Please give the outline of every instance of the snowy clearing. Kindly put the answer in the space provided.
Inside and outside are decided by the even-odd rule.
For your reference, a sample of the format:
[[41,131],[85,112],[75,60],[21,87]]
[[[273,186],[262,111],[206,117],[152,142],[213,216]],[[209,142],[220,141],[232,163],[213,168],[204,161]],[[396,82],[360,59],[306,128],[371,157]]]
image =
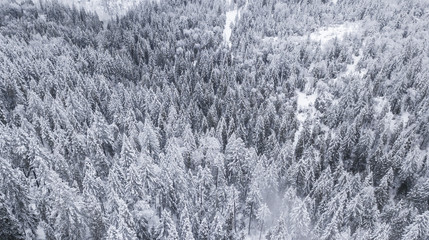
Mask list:
[[321,43],[321,47],[324,48],[328,42],[336,38],[340,40],[342,40],[343,39],[345,35],[352,33],[357,32],[359,28],[359,24],[354,22],[346,22],[346,23],[339,25],[327,27],[322,28],[310,34],[310,39],[313,41],[319,42]]

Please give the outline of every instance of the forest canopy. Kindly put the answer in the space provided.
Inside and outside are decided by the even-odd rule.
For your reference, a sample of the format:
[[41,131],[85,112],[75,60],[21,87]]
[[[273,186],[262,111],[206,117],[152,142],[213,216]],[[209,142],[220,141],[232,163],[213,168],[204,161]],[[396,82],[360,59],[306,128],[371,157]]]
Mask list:
[[[64,5],[56,1],[11,1],[0,1],[0,239],[298,239],[399,239],[429,239],[429,54],[428,50],[429,2],[422,0],[359,0],[353,1],[303,0],[235,0],[230,2],[206,0],[176,0],[144,1],[126,13],[104,21],[87,9]],[[225,41],[225,22],[231,22],[231,36]]]

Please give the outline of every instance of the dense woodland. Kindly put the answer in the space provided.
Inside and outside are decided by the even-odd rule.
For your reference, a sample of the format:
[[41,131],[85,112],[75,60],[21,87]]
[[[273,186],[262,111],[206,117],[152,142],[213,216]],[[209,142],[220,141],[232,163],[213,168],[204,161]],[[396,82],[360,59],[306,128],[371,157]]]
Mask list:
[[[128,239],[238,239],[301,240],[314,239],[429,240],[429,53],[428,49],[429,2],[422,0],[339,0],[335,3],[325,0],[241,0],[234,4],[244,10],[233,28],[230,48],[222,37],[226,12],[231,8],[224,1],[202,0],[176,0],[146,1],[126,14],[103,22],[92,12],[62,5],[55,1],[42,1],[38,7],[29,0],[17,2],[12,0],[0,4],[0,239]],[[347,22],[359,24],[359,30],[340,39],[336,38],[324,45],[310,39],[308,35],[321,28]],[[300,109],[299,95],[316,97],[313,108]],[[357,58],[353,74],[346,73]]]

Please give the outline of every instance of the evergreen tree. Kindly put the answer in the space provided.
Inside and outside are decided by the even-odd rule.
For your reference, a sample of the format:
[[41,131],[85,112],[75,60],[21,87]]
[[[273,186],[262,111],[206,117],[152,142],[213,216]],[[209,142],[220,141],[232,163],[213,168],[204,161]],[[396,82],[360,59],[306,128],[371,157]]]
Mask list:
[[172,219],[171,218],[170,214],[167,210],[163,210],[161,217],[160,225],[158,227],[157,232],[158,230],[158,235],[157,239],[162,239],[177,240],[180,238],[176,229],[176,225]]

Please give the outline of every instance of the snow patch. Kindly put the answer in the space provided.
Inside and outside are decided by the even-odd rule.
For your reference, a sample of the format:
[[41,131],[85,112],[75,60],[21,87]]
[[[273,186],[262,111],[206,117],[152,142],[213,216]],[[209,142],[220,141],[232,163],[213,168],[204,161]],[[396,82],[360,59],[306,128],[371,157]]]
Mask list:
[[36,239],[39,240],[45,240],[46,238],[45,229],[39,224],[36,230]]
[[354,22],[346,22],[346,23],[338,25],[327,27],[320,28],[319,30],[310,34],[310,39],[313,41],[320,42],[322,48],[325,47],[328,42],[336,38],[339,40],[343,39],[345,35],[356,32],[359,28],[359,27],[358,23]]
[[401,120],[404,126],[406,126],[409,120],[410,114],[407,112],[403,112],[400,117]]

